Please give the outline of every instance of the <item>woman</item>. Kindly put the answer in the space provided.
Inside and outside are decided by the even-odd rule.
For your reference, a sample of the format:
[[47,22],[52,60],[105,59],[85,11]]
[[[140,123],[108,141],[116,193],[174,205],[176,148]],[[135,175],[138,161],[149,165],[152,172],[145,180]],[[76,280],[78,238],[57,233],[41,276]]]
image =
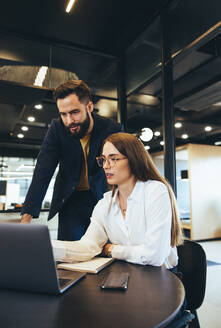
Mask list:
[[180,221],[177,213],[175,197],[171,188],[167,182],[160,174],[153,163],[150,156],[139,139],[130,134],[124,133],[116,133],[111,135],[105,140],[103,145],[102,156],[97,158],[98,165],[104,169],[108,183],[112,190],[104,194],[103,199],[99,201],[93,211],[90,224],[84,236],[78,241],[69,242],[65,241],[52,241],[55,258],[57,260],[70,262],[88,260],[101,253],[119,259],[138,264],[158,266],[163,266],[169,269],[176,266],[178,260],[176,246],[182,242],[182,235]]

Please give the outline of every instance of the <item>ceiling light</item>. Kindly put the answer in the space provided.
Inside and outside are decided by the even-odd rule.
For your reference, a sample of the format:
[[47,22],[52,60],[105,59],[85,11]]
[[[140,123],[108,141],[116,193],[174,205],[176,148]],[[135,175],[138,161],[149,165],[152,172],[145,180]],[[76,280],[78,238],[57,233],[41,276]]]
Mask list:
[[221,106],[221,101],[218,102],[212,105],[215,106],[219,106],[217,107]]
[[150,141],[153,137],[153,131],[149,128],[143,128],[141,131],[140,139],[145,142]]
[[13,157],[9,158],[9,161],[12,162],[19,162],[20,160],[21,159],[16,157]]
[[212,130],[212,127],[210,126],[206,126],[205,128],[205,132],[206,131],[208,132]]
[[[32,180],[32,176],[28,177],[29,176],[24,176],[24,173],[26,172],[22,172],[22,176],[21,177],[17,176],[17,172],[16,175],[16,177],[15,176],[11,177],[6,177],[0,178],[0,180],[7,180],[5,181],[15,180],[15,177],[17,181],[18,180]],[[9,174],[11,173],[10,171]]]
[[42,104],[38,104],[34,106],[35,108],[39,110],[43,108]]
[[35,166],[35,165],[21,164],[17,169],[16,167],[16,171],[20,171],[20,170],[25,168],[29,169],[33,169]]
[[174,128],[181,128],[182,127],[182,123],[178,122],[177,123],[176,122],[174,126],[176,127]]
[[181,137],[181,138],[186,139],[189,137],[188,134],[183,134]]
[[5,171],[0,173],[3,175],[9,175],[7,174],[19,175],[23,175],[24,177],[24,173],[26,175],[33,175],[33,172],[24,172],[10,171]]
[[30,129],[26,126],[22,126],[21,129],[23,131],[28,131]]
[[75,1],[76,0],[70,0],[66,8],[66,12],[69,13]]
[[161,135],[160,131],[155,131],[154,134],[156,136],[160,136]]
[[17,134],[17,137],[20,138],[24,138],[24,135],[20,133],[21,134]]
[[45,79],[48,68],[47,66],[42,66],[39,70],[36,77],[34,84],[36,86],[42,86]]
[[217,146],[220,145],[221,145],[221,141],[217,141],[213,144]]
[[30,116],[26,119],[30,122],[34,122],[35,121],[35,117],[31,116]]
[[160,145],[164,146],[162,145],[164,145],[164,141],[160,141]]
[[150,148],[150,147],[151,146],[147,145],[143,147],[147,150],[151,149]]
[[159,104],[159,99],[157,97],[149,95],[143,94],[139,94],[135,95],[131,95],[128,97],[128,101],[131,102],[137,102],[144,105],[151,106],[155,106]]

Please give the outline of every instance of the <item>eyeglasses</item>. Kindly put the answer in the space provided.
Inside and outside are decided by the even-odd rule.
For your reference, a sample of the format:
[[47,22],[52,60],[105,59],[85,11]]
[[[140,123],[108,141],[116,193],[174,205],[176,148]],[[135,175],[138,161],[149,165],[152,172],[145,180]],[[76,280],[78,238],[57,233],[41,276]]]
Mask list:
[[106,163],[107,162],[108,162],[110,166],[115,166],[118,161],[121,160],[128,159],[125,157],[119,157],[115,156],[107,157],[107,158],[104,156],[98,156],[100,157],[96,157],[97,162],[98,166],[103,168]]

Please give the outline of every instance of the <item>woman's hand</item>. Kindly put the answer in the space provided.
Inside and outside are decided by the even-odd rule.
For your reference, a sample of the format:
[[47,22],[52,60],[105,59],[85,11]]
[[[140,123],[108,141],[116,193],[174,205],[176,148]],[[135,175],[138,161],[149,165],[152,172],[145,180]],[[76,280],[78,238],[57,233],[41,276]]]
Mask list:
[[107,243],[103,248],[101,255],[106,256],[111,256],[111,252],[114,246],[114,244]]

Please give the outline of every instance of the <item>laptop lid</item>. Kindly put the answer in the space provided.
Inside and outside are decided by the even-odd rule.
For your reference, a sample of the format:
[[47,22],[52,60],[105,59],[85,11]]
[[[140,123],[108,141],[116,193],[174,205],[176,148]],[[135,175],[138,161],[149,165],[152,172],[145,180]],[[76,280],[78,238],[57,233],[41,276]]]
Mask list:
[[33,224],[22,224],[0,223],[0,257],[1,261],[0,280],[0,288],[19,290],[42,293],[57,294],[61,293],[80,279],[85,276],[85,273],[77,272],[73,272],[73,275],[63,279],[64,285],[60,287],[50,239],[49,231],[47,225]]

